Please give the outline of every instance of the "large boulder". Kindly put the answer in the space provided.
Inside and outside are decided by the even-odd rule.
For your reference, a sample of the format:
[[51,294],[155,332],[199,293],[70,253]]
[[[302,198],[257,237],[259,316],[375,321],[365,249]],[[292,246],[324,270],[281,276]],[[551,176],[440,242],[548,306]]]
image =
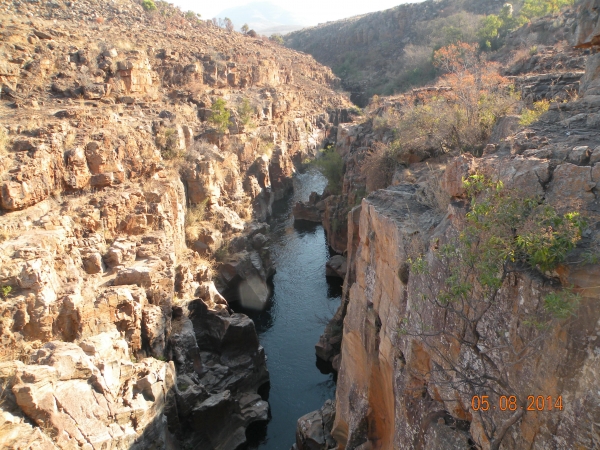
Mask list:
[[326,276],[338,277],[344,279],[346,275],[347,267],[347,263],[345,257],[341,255],[335,255],[326,262]]
[[331,430],[335,417],[335,405],[331,400],[327,400],[321,409],[309,413],[301,417],[297,422],[296,441],[295,445],[297,450],[325,450],[335,448],[337,444],[331,435]]

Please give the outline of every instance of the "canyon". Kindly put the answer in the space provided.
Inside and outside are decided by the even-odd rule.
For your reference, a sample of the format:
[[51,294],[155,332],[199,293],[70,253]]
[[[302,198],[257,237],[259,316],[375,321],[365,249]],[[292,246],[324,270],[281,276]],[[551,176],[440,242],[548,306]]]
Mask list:
[[[150,8],[131,0],[14,1],[1,4],[0,79],[0,443],[4,449],[214,449],[261,448],[328,449],[448,449],[595,448],[600,441],[596,425],[600,420],[599,281],[600,98],[598,1],[589,0],[513,31],[493,57],[519,94],[520,114],[498,118],[488,139],[478,151],[405,154],[389,175],[372,180],[362,167],[377,147],[392,145],[397,136],[390,118],[402,117],[404,107],[448,91],[448,86],[435,86],[368,100],[364,81],[337,77],[330,68],[346,58],[347,45],[374,54],[371,46],[406,38],[397,51],[410,42],[413,24],[464,11],[480,15],[498,12],[498,2],[425,2],[292,33],[285,42],[312,55],[289,49],[267,39],[224,30],[160,1]],[[447,261],[441,257],[468,226],[478,200],[463,184],[483,174],[516,196],[531,197],[561,215],[578,211],[585,220],[575,246],[553,268],[510,266],[494,295],[473,325],[439,300],[448,290]],[[328,395],[334,392],[310,365],[312,350],[284,357],[286,333],[311,337],[318,317],[338,295],[332,278],[343,279],[339,306],[314,348],[322,368],[338,373],[335,397],[298,419],[296,434],[256,444],[249,435],[290,403],[281,397],[281,385],[271,386],[274,408],[269,407],[269,381],[286,383],[283,365],[305,379],[303,388]],[[339,186],[307,192],[314,160],[329,155],[339,162]],[[567,315],[550,315],[547,302],[561,293],[577,300]],[[521,123],[528,106],[544,99],[548,109],[528,124]],[[550,398],[554,410],[527,410],[527,396]],[[485,396],[498,408],[484,411],[472,399]],[[273,305],[295,309],[297,314],[284,318]],[[395,70],[372,65],[369,77]],[[453,260],[459,268],[468,259],[463,254]],[[349,100],[370,105],[363,112]]]

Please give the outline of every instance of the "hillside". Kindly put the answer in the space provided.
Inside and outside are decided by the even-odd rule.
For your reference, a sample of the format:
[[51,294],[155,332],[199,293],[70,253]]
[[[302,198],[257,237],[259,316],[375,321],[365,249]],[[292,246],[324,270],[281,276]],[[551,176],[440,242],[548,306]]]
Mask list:
[[0,447],[5,448],[217,448],[236,448],[245,441],[245,428],[252,422],[268,420],[268,405],[256,391],[270,379],[252,320],[233,312],[220,292],[245,286],[249,302],[264,303],[268,297],[267,279],[273,272],[268,249],[268,219],[273,202],[289,191],[295,163],[312,156],[335,132],[349,102],[334,90],[340,82],[330,71],[309,57],[265,41],[221,29],[162,3],[84,1],[15,2],[1,4],[0,125],[0,316]]
[[[285,36],[286,46],[313,55],[318,62],[330,67],[342,80],[345,89],[352,93],[352,100],[361,107],[366,106],[370,97],[375,94],[388,95],[405,90],[413,86],[422,86],[433,80],[436,74],[431,63],[433,50],[456,41],[478,41],[477,34],[486,15],[499,13],[504,3],[493,0],[428,0],[424,2],[405,4],[386,10],[328,23],[294,32]],[[522,1],[511,2],[516,13]]]

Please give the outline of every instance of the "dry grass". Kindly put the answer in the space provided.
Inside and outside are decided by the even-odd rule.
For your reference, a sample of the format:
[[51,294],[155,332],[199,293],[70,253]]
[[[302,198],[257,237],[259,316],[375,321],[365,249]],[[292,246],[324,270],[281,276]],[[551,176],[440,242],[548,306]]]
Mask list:
[[387,145],[377,142],[366,156],[361,166],[361,171],[366,180],[366,188],[368,192],[372,192],[376,190],[385,188],[391,184],[394,173],[399,164],[397,156],[399,149],[391,145]]
[[65,137],[63,144],[64,149],[67,150],[71,148],[75,142],[76,136],[77,135],[73,132],[69,132]]
[[199,204],[188,207],[185,217],[185,229],[186,241],[190,243],[197,241],[199,237],[200,231],[200,223],[205,219],[206,215],[206,210],[208,199],[206,199]]

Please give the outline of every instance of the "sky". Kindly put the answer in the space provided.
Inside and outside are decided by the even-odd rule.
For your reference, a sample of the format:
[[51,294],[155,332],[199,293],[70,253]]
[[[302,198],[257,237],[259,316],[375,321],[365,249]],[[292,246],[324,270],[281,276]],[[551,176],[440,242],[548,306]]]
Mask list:
[[[336,0],[299,0],[294,1],[284,0],[269,0],[272,2],[306,19],[306,25],[315,25],[319,23],[336,20],[360,14],[387,9],[411,1],[403,0],[348,0],[344,1]],[[253,0],[229,0],[203,1],[199,2],[195,0],[169,0],[184,11],[190,10],[201,14],[203,19],[208,19],[218,16],[221,11],[233,7],[244,5]]]

